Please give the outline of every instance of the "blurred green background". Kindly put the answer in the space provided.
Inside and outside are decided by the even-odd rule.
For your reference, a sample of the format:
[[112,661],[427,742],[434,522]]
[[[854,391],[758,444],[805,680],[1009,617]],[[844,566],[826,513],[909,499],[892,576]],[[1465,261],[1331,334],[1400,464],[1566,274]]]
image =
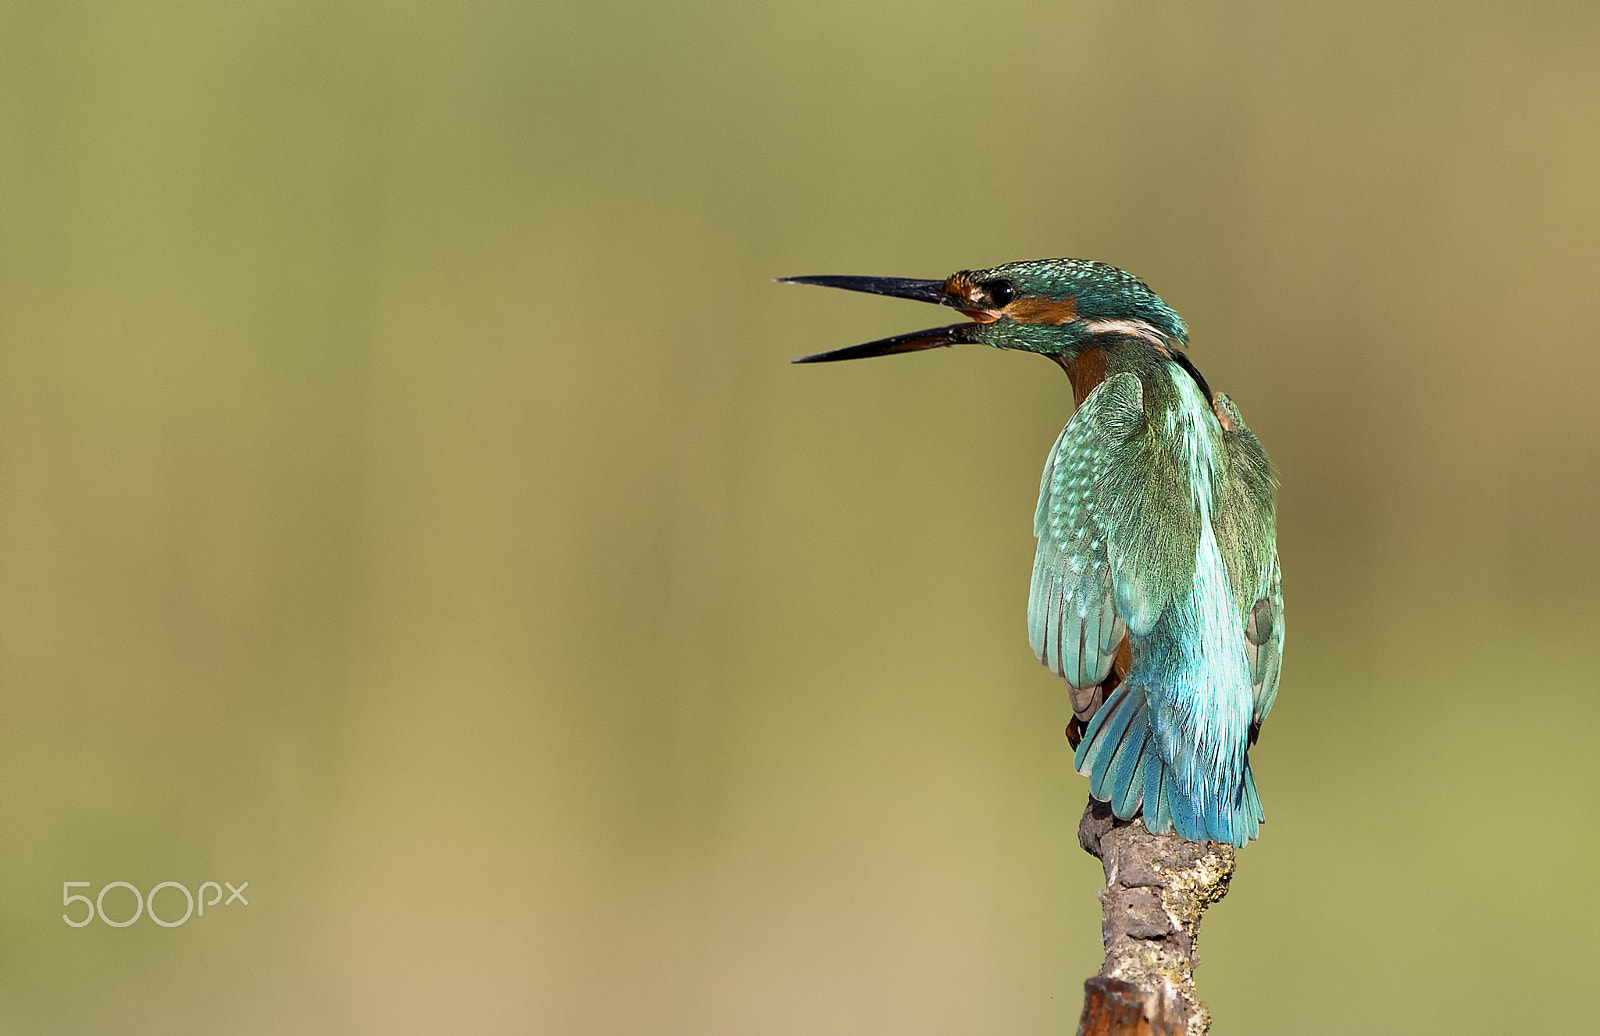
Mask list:
[[[929,277],[1010,259],[1098,257],[1139,273],[1190,321],[1197,364],[1238,402],[1281,470],[1280,530],[1290,633],[1282,695],[1254,758],[1271,822],[1205,927],[1200,985],[1225,1033],[1578,1031],[1595,1023],[1581,986],[1598,972],[1600,801],[1596,517],[1600,381],[1600,15],[1589,5],[845,3],[6,5],[0,8],[0,1030],[6,1032],[1069,1033],[1098,960],[1098,867],[1074,841],[1086,784],[1071,771],[1065,694],[1029,654],[1023,626],[1039,465],[1071,407],[1066,379],[1038,358],[968,349],[824,368],[789,368],[790,357],[929,325],[921,306],[770,284],[781,274],[863,273]],[[60,885],[248,880],[248,900],[174,928],[63,924]]]

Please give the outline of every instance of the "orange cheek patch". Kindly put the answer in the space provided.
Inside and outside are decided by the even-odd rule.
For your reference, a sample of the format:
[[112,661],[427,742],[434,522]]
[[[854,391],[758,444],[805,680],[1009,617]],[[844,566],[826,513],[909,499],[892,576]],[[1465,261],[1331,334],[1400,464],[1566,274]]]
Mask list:
[[1059,325],[1068,323],[1075,319],[1077,312],[1075,301],[1072,297],[1058,301],[1035,297],[1018,299],[1012,302],[1000,312],[1014,320],[1024,323]]

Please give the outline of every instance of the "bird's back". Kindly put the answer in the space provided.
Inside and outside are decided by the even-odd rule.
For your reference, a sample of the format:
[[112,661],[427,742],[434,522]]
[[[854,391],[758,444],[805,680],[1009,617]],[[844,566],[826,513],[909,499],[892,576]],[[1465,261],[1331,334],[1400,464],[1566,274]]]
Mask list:
[[[1075,763],[1091,779],[1091,791],[1127,818],[1142,809],[1150,829],[1242,844],[1255,836],[1262,814],[1248,765],[1247,748],[1262,715],[1256,670],[1269,661],[1249,635],[1258,600],[1270,599],[1277,565],[1272,544],[1271,482],[1264,455],[1224,395],[1209,400],[1201,382],[1177,363],[1162,362],[1114,374],[1091,393],[1064,432],[1047,466],[1035,525],[1040,540],[1030,610],[1030,631],[1041,659],[1068,679],[1080,717],[1088,720]],[[1121,635],[1129,641],[1132,663],[1101,706],[1115,657]],[[1281,620],[1273,624],[1281,645]]]

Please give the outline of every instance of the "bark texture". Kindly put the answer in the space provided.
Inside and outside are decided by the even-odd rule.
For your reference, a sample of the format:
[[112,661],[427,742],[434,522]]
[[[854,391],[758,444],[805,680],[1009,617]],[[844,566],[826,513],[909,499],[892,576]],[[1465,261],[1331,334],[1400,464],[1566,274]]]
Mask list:
[[1207,908],[1225,896],[1235,867],[1234,847],[1214,842],[1194,843],[1172,835],[1152,835],[1140,820],[1126,821],[1115,818],[1108,804],[1091,799],[1079,824],[1080,845],[1103,863],[1107,885],[1099,894],[1103,907],[1102,938],[1106,953],[1101,973],[1085,982],[1085,1005],[1078,1036],[1196,1036],[1209,1032],[1210,1014],[1194,989],[1193,968],[1200,962],[1196,950],[1200,918]]

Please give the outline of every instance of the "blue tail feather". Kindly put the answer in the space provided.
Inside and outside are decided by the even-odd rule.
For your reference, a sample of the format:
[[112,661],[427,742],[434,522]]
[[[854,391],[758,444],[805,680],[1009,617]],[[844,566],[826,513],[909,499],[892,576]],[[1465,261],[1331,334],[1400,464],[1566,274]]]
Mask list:
[[1136,683],[1125,683],[1102,705],[1088,725],[1074,760],[1076,769],[1090,778],[1090,792],[1097,800],[1109,802],[1118,818],[1132,819],[1143,811],[1146,827],[1154,833],[1174,832],[1191,841],[1214,840],[1240,846],[1257,837],[1264,816],[1254,778],[1247,758],[1238,785],[1220,801],[1203,802],[1183,788],[1176,766],[1163,757],[1161,741],[1152,727],[1152,716],[1144,689]]
[[1175,768],[1169,765],[1165,767],[1163,777],[1164,791],[1171,817],[1173,828],[1180,837],[1193,841],[1204,841],[1208,837],[1196,802],[1178,786]]
[[1123,737],[1127,749],[1121,752],[1114,767],[1108,767],[1108,776],[1112,780],[1106,798],[1114,804],[1129,800],[1129,792],[1133,785],[1134,774],[1148,749],[1148,712],[1141,709],[1130,709],[1131,716]]
[[[1144,800],[1145,821],[1147,829],[1155,833],[1170,833],[1173,829],[1171,814],[1166,789],[1166,768],[1157,757],[1147,764]],[[1152,746],[1152,755],[1156,751]]]
[[1117,704],[1100,735],[1102,747],[1096,754],[1089,774],[1091,791],[1095,796],[1103,801],[1110,800],[1110,778],[1127,742],[1126,736],[1131,720],[1137,709],[1131,705],[1129,698]]
[[[1138,811],[1144,790],[1144,775],[1146,771],[1148,757],[1155,751],[1146,737],[1143,747],[1137,752],[1134,764],[1125,781],[1120,767],[1112,801],[1114,812],[1132,815]],[[1135,753],[1129,752],[1128,757],[1133,758]]]
[[1240,807],[1235,811],[1235,844],[1244,844],[1240,839],[1240,833],[1245,835],[1245,841],[1252,840],[1259,835],[1259,826],[1265,819],[1257,787],[1249,761],[1247,756],[1244,766]]
[[1106,741],[1099,735],[1120,703],[1120,699],[1113,695],[1112,699],[1103,703],[1091,718],[1075,753],[1074,766],[1078,773],[1086,776],[1090,775],[1099,755],[1107,750]]

